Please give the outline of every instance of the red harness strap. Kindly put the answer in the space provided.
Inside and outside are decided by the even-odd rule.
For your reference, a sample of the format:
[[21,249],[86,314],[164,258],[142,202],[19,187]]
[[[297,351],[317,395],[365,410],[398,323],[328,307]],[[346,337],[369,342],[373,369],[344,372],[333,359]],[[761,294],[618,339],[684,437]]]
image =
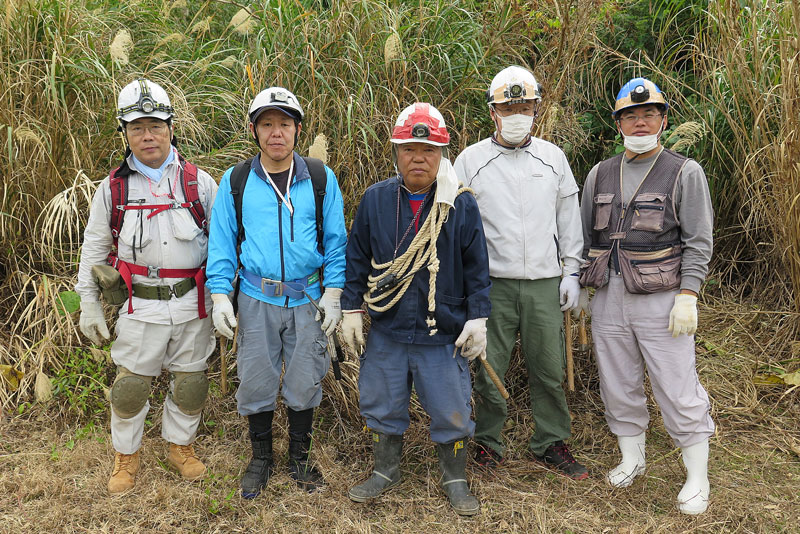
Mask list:
[[205,263],[200,267],[193,269],[160,269],[156,267],[139,265],[123,261],[116,258],[113,265],[119,272],[125,283],[129,293],[128,306],[128,314],[133,313],[132,298],[133,294],[132,279],[132,275],[137,275],[146,276],[152,278],[194,278],[196,284],[198,295],[197,299],[198,303],[198,311],[200,319],[206,318],[204,283],[205,281]]

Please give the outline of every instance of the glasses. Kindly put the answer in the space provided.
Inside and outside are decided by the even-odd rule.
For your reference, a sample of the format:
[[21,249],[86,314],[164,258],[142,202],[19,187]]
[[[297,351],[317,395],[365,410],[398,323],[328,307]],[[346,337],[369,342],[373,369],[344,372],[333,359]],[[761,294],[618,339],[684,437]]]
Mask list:
[[147,132],[154,136],[163,136],[168,130],[168,126],[165,124],[153,124],[148,126],[140,125],[127,126],[127,132],[130,137],[141,137]]
[[659,120],[664,115],[660,113],[645,113],[647,114],[639,115],[633,114],[625,115],[620,118],[620,122],[626,125],[632,125],[636,124],[639,120],[643,120],[647,123],[653,124]]

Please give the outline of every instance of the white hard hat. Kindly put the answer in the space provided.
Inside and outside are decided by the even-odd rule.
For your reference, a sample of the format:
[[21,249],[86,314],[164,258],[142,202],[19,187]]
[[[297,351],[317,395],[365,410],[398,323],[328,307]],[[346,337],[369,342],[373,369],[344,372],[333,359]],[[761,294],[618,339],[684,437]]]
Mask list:
[[255,123],[260,114],[269,109],[278,109],[301,123],[304,117],[304,113],[295,95],[290,91],[282,87],[270,87],[258,93],[252,102],[248,113],[251,123]]
[[448,145],[450,138],[444,119],[440,112],[430,104],[418,102],[407,107],[399,115],[392,133],[391,142],[395,144],[418,142],[439,146],[444,146]]
[[169,98],[165,90],[159,85],[147,79],[137,79],[124,87],[119,93],[117,111],[117,118],[122,122],[129,122],[142,117],[152,117],[166,121],[172,118],[174,114]]
[[528,70],[522,67],[516,66],[511,66],[502,70],[494,77],[486,94],[487,102],[489,106],[500,103],[507,102],[511,104],[534,100],[541,100],[541,92],[539,84],[532,73]]

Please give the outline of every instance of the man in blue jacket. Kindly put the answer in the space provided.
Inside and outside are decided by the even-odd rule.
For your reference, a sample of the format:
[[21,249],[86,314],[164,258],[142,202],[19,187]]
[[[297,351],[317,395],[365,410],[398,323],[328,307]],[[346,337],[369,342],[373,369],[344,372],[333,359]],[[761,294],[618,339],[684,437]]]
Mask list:
[[[258,94],[252,102],[249,113],[251,134],[261,150],[249,163],[249,173],[241,194],[241,218],[244,235],[237,255],[239,229],[231,183],[233,167],[225,173],[220,184],[221,193],[214,205],[211,221],[207,275],[213,303],[213,319],[216,330],[231,339],[237,322],[229,295],[240,262],[238,274],[239,294],[238,373],[240,384],[236,395],[240,414],[248,417],[252,456],[241,481],[242,497],[254,499],[266,485],[273,469],[272,440],[272,421],[284,367],[281,393],[287,408],[289,428],[289,473],[299,486],[310,491],[322,485],[322,476],[309,462],[313,413],[322,398],[321,383],[328,368],[327,339],[342,318],[339,300],[344,282],[346,232],[344,222],[342,197],[334,173],[326,167],[327,182],[323,204],[324,238],[318,248],[314,191],[306,161],[294,152],[304,113],[295,95],[282,87],[271,87]],[[318,299],[325,315],[320,328],[319,317],[308,298]],[[322,293],[321,276],[325,287]]]
[[360,410],[372,432],[375,468],[369,479],[351,489],[348,496],[357,503],[373,499],[401,480],[399,467],[403,434],[409,425],[408,407],[413,384],[420,402],[431,418],[431,439],[437,443],[443,488],[457,514],[472,515],[479,511],[479,502],[470,492],[465,476],[466,440],[474,431],[470,405],[471,386],[468,362],[486,351],[486,321],[490,311],[488,257],[478,206],[471,194],[460,194],[455,173],[445,151],[450,139],[441,113],[428,103],[416,103],[401,112],[391,138],[397,175],[368,188],[358,208],[347,248],[347,271],[342,303],[344,310],[343,333],[349,345],[358,352],[364,344],[362,328],[362,303],[367,302],[372,322],[365,353],[361,356],[359,382]]

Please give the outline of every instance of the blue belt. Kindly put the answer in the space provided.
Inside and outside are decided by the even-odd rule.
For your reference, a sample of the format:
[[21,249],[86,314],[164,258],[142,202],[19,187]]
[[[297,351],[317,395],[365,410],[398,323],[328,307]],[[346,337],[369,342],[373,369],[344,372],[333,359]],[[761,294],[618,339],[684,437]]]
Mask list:
[[260,289],[263,294],[268,297],[275,297],[286,296],[293,299],[305,298],[304,291],[319,282],[319,271],[317,270],[307,277],[290,281],[282,281],[265,278],[241,269],[241,275],[250,283]]

